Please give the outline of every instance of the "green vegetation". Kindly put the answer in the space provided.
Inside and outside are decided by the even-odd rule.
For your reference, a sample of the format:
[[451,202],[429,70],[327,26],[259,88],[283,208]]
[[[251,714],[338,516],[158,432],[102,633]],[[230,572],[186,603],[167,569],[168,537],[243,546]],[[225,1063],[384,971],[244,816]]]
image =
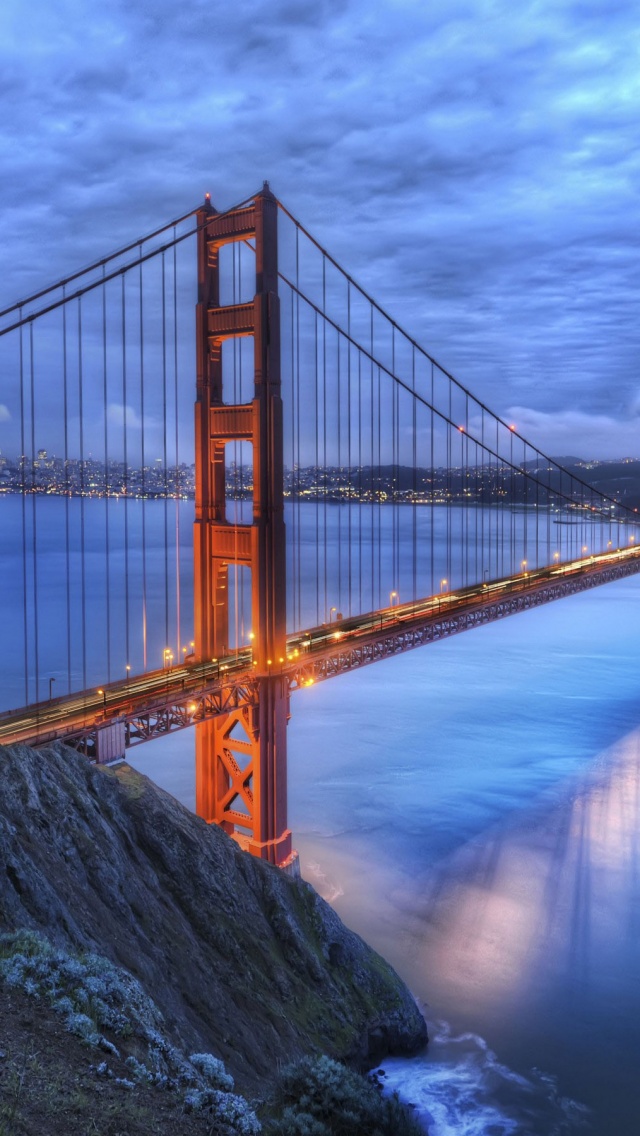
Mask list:
[[[137,1084],[173,1093],[181,1100],[184,1113],[203,1113],[210,1121],[211,1131],[220,1136],[258,1136],[262,1129],[254,1112],[243,1098],[232,1093],[234,1083],[221,1062],[211,1054],[193,1054],[188,1058],[167,1040],[161,1013],[134,977],[93,952],[74,956],[52,946],[45,937],[35,932],[22,930],[0,936],[0,983],[47,1004],[62,1019],[65,1030],[106,1056],[91,1067],[97,1080],[107,1080],[124,1091],[134,1091]],[[25,1073],[15,1091],[11,1092],[0,1121],[6,1124],[15,1117],[27,1070],[25,1065]],[[109,1058],[124,1059],[128,1077],[116,1076],[110,1067]],[[106,1035],[117,1038],[117,1044]]]
[[[395,1097],[383,1097],[376,1084],[327,1057],[305,1058],[283,1070],[272,1097],[255,1108],[233,1092],[234,1082],[221,1061],[210,1053],[183,1054],[167,1039],[163,1016],[138,982],[127,972],[94,953],[71,954],[56,948],[42,935],[29,930],[0,935],[0,987],[28,998],[84,1046],[97,1053],[88,1068],[91,1080],[76,1085],[73,1072],[46,1064],[41,1046],[13,1054],[0,1085],[0,1136],[42,1131],[42,1120],[55,1116],[63,1101],[67,1130],[110,1136],[195,1131],[212,1136],[352,1136],[425,1136],[407,1108]],[[40,1111],[34,1120],[34,1097]],[[169,1100],[173,1104],[172,1115],[166,1115]],[[112,1095],[119,1089],[120,1101]]]
[[408,1108],[401,1103],[396,1096],[383,1097],[378,1087],[366,1078],[326,1057],[316,1059],[306,1058],[284,1070],[279,1079],[270,1108],[273,1114],[264,1124],[264,1136],[424,1136],[424,1131],[413,1118]]

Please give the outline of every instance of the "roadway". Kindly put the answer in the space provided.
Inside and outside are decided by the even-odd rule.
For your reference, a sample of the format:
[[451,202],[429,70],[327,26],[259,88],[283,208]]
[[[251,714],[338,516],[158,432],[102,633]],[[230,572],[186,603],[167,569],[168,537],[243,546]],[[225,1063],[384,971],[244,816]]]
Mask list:
[[[534,596],[541,602],[640,570],[640,549],[635,547],[596,555],[454,590],[408,603],[398,603],[378,611],[318,626],[288,637],[286,656],[268,669],[267,674],[283,676],[293,690],[376,659],[472,626],[474,621],[455,618],[468,614],[480,622],[523,609]],[[147,673],[0,714],[0,744],[23,742],[34,744],[87,735],[116,722],[130,723],[162,714],[163,709],[180,707],[180,713],[164,720],[157,732],[168,732],[223,711],[224,701],[207,698],[213,693],[244,688],[244,701],[250,701],[259,676],[253,665],[250,646],[219,659],[197,662],[189,657],[184,664]],[[129,745],[152,736],[154,731],[134,733]],[[386,652],[374,650],[379,643],[388,645]],[[340,667],[325,665],[338,659]]]

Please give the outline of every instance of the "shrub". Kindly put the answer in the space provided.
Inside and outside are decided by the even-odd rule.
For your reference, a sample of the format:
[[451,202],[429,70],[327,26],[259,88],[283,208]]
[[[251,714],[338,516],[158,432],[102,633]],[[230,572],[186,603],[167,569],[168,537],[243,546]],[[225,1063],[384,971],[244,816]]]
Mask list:
[[232,1091],[234,1087],[233,1079],[226,1071],[223,1062],[208,1053],[190,1055],[189,1061],[201,1075],[206,1084],[210,1088],[228,1092]]
[[232,1094],[211,1089],[193,1089],[186,1092],[184,1106],[186,1113],[196,1111],[206,1114],[214,1123],[210,1131],[217,1136],[260,1136],[262,1128],[255,1114],[244,1098]]
[[325,1056],[316,1059],[306,1058],[284,1070],[279,1079],[271,1109],[271,1118],[265,1122],[265,1136],[424,1136],[424,1131],[397,1097],[383,1097],[379,1088],[366,1078]]
[[0,983],[23,991],[31,997],[46,999],[53,1010],[63,1018],[66,1029],[89,1044],[118,1058],[119,1052],[116,1046],[99,1031],[109,1029],[118,1036],[135,1040],[147,1051],[144,1062],[132,1054],[124,1062],[133,1079],[115,1077],[105,1060],[95,1066],[96,1076],[108,1078],[121,1089],[132,1091],[140,1082],[159,1089],[184,1094],[184,1111],[199,1111],[206,1115],[211,1136],[259,1136],[262,1130],[256,1115],[244,1099],[231,1093],[234,1083],[221,1061],[211,1054],[197,1052],[188,1059],[165,1037],[161,1012],[132,976],[100,956],[90,953],[73,956],[55,948],[37,932],[19,931],[0,935]]

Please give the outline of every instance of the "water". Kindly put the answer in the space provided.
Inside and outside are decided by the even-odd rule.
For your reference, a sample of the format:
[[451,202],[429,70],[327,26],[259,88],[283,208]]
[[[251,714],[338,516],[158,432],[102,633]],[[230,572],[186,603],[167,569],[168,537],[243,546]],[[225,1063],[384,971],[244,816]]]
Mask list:
[[637,727],[640,642],[640,589],[635,581],[616,584],[442,643],[301,694],[291,719],[291,822],[307,876],[330,898],[343,918],[391,960],[424,1005],[434,1039],[426,1059],[386,1062],[387,1079],[431,1118],[431,1134],[564,1133],[587,1131],[603,1136],[636,1130],[640,1093],[637,1076],[640,1047],[640,835],[640,731]]
[[[305,875],[329,898],[344,919],[393,963],[425,1007],[432,1040],[426,1057],[385,1062],[386,1082],[401,1089],[430,1123],[432,1136],[590,1133],[603,1136],[636,1131],[640,1099],[637,1074],[640,1049],[640,579],[600,588],[306,689],[293,697],[289,739],[290,820]],[[193,741],[185,732],[130,752],[135,765],[194,807]]]

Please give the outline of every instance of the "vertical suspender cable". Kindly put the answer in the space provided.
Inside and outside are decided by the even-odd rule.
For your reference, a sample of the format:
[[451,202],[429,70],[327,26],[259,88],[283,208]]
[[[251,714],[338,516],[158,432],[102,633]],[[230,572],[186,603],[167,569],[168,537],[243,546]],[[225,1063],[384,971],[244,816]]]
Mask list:
[[415,396],[416,390],[416,372],[415,345],[412,345],[412,389],[414,397],[412,399],[412,594],[411,598],[414,602],[418,598],[417,593],[417,519],[418,515],[417,488],[417,400]]
[[[163,250],[161,257],[161,288],[162,296],[161,300],[162,316],[162,387],[163,409],[163,470],[164,488],[163,495],[164,517],[164,569],[165,641],[166,645],[170,646],[169,613],[169,574],[168,551],[168,442],[167,435],[168,429],[167,410],[167,362],[166,339],[166,275],[165,254]],[[177,657],[180,657],[180,644],[177,644]]]
[[[139,295],[139,352],[140,388],[141,454],[141,528],[142,550],[142,635],[143,653],[142,666],[145,673],[148,665],[147,652],[147,546],[146,513],[147,498],[146,489],[146,458],[145,435],[145,389],[144,332],[143,266],[141,262],[139,269],[138,289]],[[143,249],[140,245],[140,256]]]
[[297,518],[297,540],[295,550],[295,572],[298,601],[298,607],[295,615],[297,628],[302,627],[302,540],[301,517],[300,477],[301,455],[301,392],[300,388],[301,376],[300,354],[301,346],[300,334],[299,295],[296,295],[297,328],[296,337],[295,399],[296,413],[294,448],[295,466],[295,476],[292,480],[293,507]]
[[[103,282],[101,293],[102,319],[102,359],[103,401],[104,478],[105,530],[106,595],[105,600],[106,628],[107,670],[108,681],[111,681],[111,613],[110,544],[110,494],[111,490],[109,472],[108,437],[108,381],[107,348],[106,293],[106,286]],[[105,268],[103,264],[103,277],[105,274]]]
[[[322,386],[323,402],[323,468],[324,472],[323,499],[323,518],[324,522],[323,541],[324,561],[323,565],[324,599],[323,619],[326,620],[328,616],[327,606],[328,602],[327,587],[327,545],[328,541],[327,526],[327,493],[328,489],[327,470],[327,378],[326,355],[326,319],[323,317],[323,382]],[[326,259],[323,254],[322,261],[322,304],[323,316],[326,316]]]
[[82,306],[82,295],[78,300],[78,403],[79,425],[80,463],[80,526],[81,548],[81,599],[82,641],[82,662],[83,688],[87,688],[87,647],[86,592],[86,543],[85,520],[85,470],[84,447],[83,382]]
[[[181,619],[181,574],[180,551],[180,518],[181,496],[180,454],[179,445],[179,401],[178,378],[178,317],[177,294],[177,247],[174,242],[172,260],[173,264],[173,313],[174,343],[173,348],[175,420],[175,483],[174,487],[175,499],[176,583],[176,631],[178,646],[182,642]],[[173,230],[174,241],[176,237],[176,226]]]
[[67,687],[70,694],[72,683],[72,639],[71,616],[71,566],[70,543],[70,494],[68,433],[69,435],[68,408],[68,366],[67,343],[67,307],[65,303],[62,308],[63,360],[63,389],[64,423],[65,517],[65,555],[66,577],[66,627],[67,649]]
[[515,484],[514,461],[514,436],[512,431],[509,436],[509,458],[510,480],[512,483],[512,489],[509,494],[510,505],[509,516],[509,576],[514,574],[516,569],[515,544]]
[[[341,446],[341,415],[342,411],[341,402],[341,345],[340,334],[337,330],[336,336],[337,368],[337,394],[336,398],[337,416],[337,456],[338,478],[339,480],[342,463]],[[338,528],[337,577],[337,593],[336,602],[338,611],[342,611],[342,509],[338,501],[337,512]]]
[[[398,459],[396,441],[397,443],[397,419],[396,414],[398,385],[392,377],[391,384],[391,459],[392,463],[391,472],[391,514],[392,562],[391,590],[396,591],[398,587],[397,578],[397,480]],[[395,377],[395,329],[392,324],[391,333],[391,375]]]
[[[242,575],[241,569],[238,563],[238,543],[239,533],[238,526],[240,522],[242,505],[239,496],[238,470],[242,444],[236,440],[233,444],[234,462],[233,492],[234,496],[234,644],[237,654],[240,644],[240,583]],[[240,400],[238,393],[238,357],[239,341],[238,337],[233,337],[233,400],[236,406]],[[236,258],[237,260],[237,247],[234,243],[232,247],[232,287],[233,303],[238,303]]]
[[128,417],[127,396],[126,319],[125,274],[121,278],[121,311],[122,389],[123,411],[123,481],[124,509],[124,547],[125,569],[125,652],[127,660],[131,658],[130,647],[130,620],[129,616],[130,600],[129,571],[129,499],[128,490],[129,486],[127,421]]
[[[296,622],[297,583],[296,558],[296,545],[299,540],[299,534],[297,528],[298,517],[295,506],[295,431],[296,409],[296,386],[295,377],[296,355],[300,345],[296,342],[295,325],[297,321],[299,333],[299,293],[297,290],[295,294],[291,293],[291,319],[290,324],[291,348],[291,460],[294,467],[292,474],[292,592],[294,626]],[[299,289],[299,230],[296,225],[295,234],[295,273],[296,289]]]
[[490,575],[490,545],[488,555],[485,560],[485,530],[487,507],[487,497],[491,506],[494,494],[492,486],[491,471],[491,460],[485,449],[484,440],[484,409],[481,413],[481,442],[479,458],[480,463],[479,470],[480,481],[478,502],[480,511],[480,538],[479,561],[482,580],[487,580]]
[[375,581],[374,577],[375,555],[375,511],[376,491],[374,474],[375,440],[375,402],[374,398],[375,386],[373,355],[373,308],[370,304],[370,436],[370,548],[371,564],[368,572],[371,583],[371,596],[370,607],[372,611],[376,608],[375,597]]
[[[22,555],[23,607],[23,644],[24,664],[25,704],[29,704],[29,673],[28,590],[27,553],[26,522],[26,453],[24,393],[25,389],[24,374],[24,330],[22,322],[19,331],[19,364],[20,398],[21,488]],[[19,316],[22,321],[22,308],[19,308]]]
[[34,657],[35,679],[35,700],[39,702],[39,622],[38,599],[38,576],[37,517],[37,501],[35,475],[35,376],[34,354],[33,321],[29,325],[30,349],[30,378],[31,422],[32,500],[32,533],[33,565],[33,599],[34,621]]
[[318,356],[319,346],[318,323],[318,316],[315,312],[315,336],[314,340],[315,356],[314,380],[315,384],[314,403],[315,437],[315,460],[314,477],[315,499],[315,535],[316,569],[315,573],[316,587],[316,625],[320,624],[320,554],[319,509],[318,493],[319,479],[318,473],[319,467],[319,373]]
[[377,559],[377,591],[375,607],[382,608],[382,377],[379,364],[377,368],[377,442],[377,539],[376,543]]
[[362,356],[358,351],[358,498],[358,507],[357,511],[358,519],[358,613],[363,613],[363,605],[362,584],[363,580],[362,549],[362,522],[363,506],[362,483],[362,374]]
[[431,575],[429,592],[435,595],[435,539],[434,526],[435,520],[434,511],[435,507],[436,475],[436,467],[434,451],[434,363],[431,361],[430,438],[431,487],[430,502],[430,571]]
[[[244,402],[243,387],[243,360],[242,343],[240,341],[238,355],[238,398],[240,403]],[[239,490],[241,505],[241,515],[244,519],[244,480],[243,447],[241,444],[241,461],[239,473]],[[238,303],[242,302],[242,246],[238,247]],[[243,575],[243,585],[241,595],[241,614],[242,640],[244,643],[246,630],[245,619],[245,580]]]
[[451,557],[452,547],[452,509],[451,505],[452,493],[452,425],[452,384],[451,380],[447,380],[448,388],[448,415],[449,423],[446,428],[447,442],[447,465],[446,482],[447,486],[446,523],[446,571],[447,587],[449,591],[453,590],[452,569],[452,561]]
[[347,610],[348,614],[352,615],[352,503],[351,498],[352,436],[352,405],[351,360],[352,349],[351,344],[351,299],[350,282],[347,281],[347,326],[348,338],[346,343],[347,357],[347,468],[346,491],[348,535],[348,603]]

